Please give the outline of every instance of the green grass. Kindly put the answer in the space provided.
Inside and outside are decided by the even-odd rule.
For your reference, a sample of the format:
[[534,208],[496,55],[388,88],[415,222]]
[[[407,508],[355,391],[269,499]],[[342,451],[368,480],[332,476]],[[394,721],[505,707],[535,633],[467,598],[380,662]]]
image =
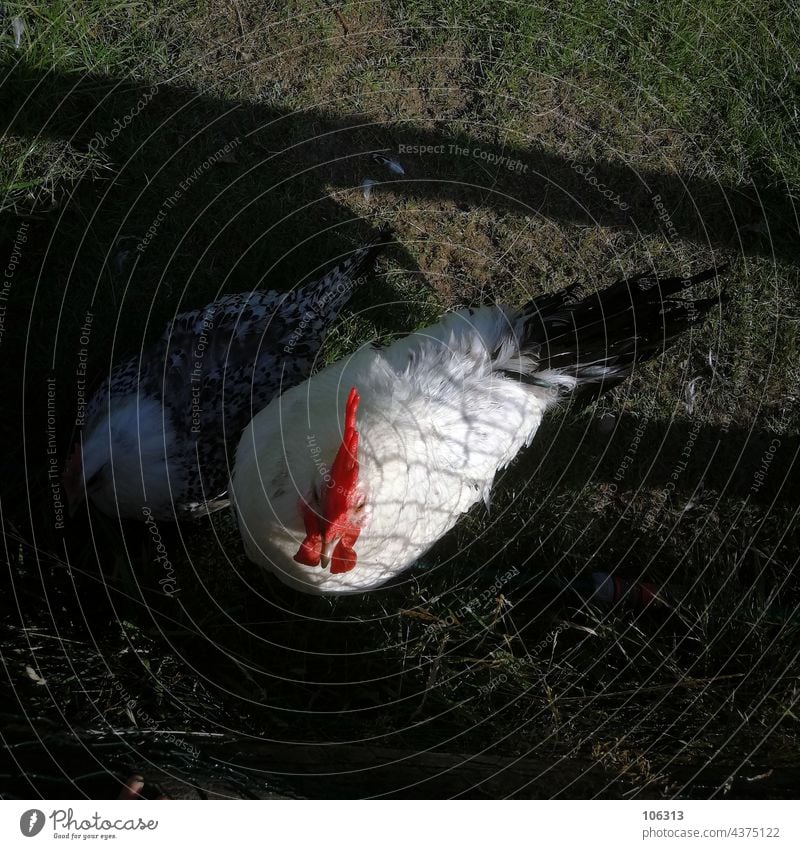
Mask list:
[[742,174],[774,177],[791,186],[800,166],[796,134],[792,132],[797,106],[797,46],[800,24],[797,10],[790,4],[774,3],[767,13],[763,4],[755,2],[740,3],[734,8],[723,2],[649,4],[626,2],[612,4],[589,1],[551,4],[505,2],[452,4],[402,3],[399,19],[436,44],[445,44],[453,31],[458,33],[473,57],[487,63],[485,82],[489,93],[526,97],[526,82],[532,72],[580,80],[580,93],[587,101],[605,101],[612,109],[626,101],[634,103],[633,121],[667,119],[670,125],[705,134],[725,129],[713,152]]
[[[798,429],[798,236],[792,201],[800,173],[797,139],[798,13],[790,4],[661,3],[347,3],[337,6],[238,3],[8,3],[0,43],[5,129],[0,145],[0,244],[9,256],[22,223],[29,225],[4,322],[3,427],[3,522],[24,624],[39,628],[34,643],[16,613],[5,621],[3,656],[12,681],[5,717],[18,730],[26,713],[72,759],[64,728],[208,734],[223,727],[265,738],[309,743],[374,739],[389,752],[435,748],[461,757],[488,750],[504,764],[526,752],[550,765],[567,755],[586,783],[555,770],[525,792],[583,795],[709,796],[733,774],[731,795],[790,795],[797,748],[798,603],[796,506]],[[66,453],[74,413],[76,344],[87,309],[95,316],[89,349],[92,378],[157,334],[171,313],[256,284],[288,289],[386,221],[393,223],[399,242],[358,295],[323,352],[330,362],[361,344],[431,323],[444,308],[496,299],[515,301],[580,280],[590,286],[651,265],[668,270],[727,260],[727,304],[702,328],[593,407],[560,409],[543,427],[532,448],[498,479],[492,511],[471,513],[401,585],[365,597],[335,600],[300,597],[247,564],[229,517],[171,534],[168,545],[182,590],[178,601],[164,597],[141,529],[79,516],[65,537],[53,530],[46,471],[44,376],[56,375],[59,447]],[[524,176],[489,169],[467,156],[401,156],[407,178],[363,201],[362,178],[386,179],[367,152],[419,141],[505,152],[531,166]],[[647,610],[586,604],[568,585],[594,568],[662,587],[665,603]],[[186,175],[232,138],[240,144],[182,196],[140,256],[134,247]],[[573,168],[587,166],[630,207],[609,205]],[[159,753],[160,763],[188,776],[198,772],[175,747]],[[137,696],[147,719],[129,715],[119,684]],[[692,450],[670,496],[662,494],[690,441]],[[103,762],[117,770],[132,765],[123,745]],[[675,229],[659,222],[651,196],[661,194]],[[32,658],[58,700],[23,671]],[[354,784],[353,795],[401,786],[390,775],[372,788]],[[16,50],[9,21],[18,14],[27,26]],[[763,458],[774,440],[781,441],[759,487]],[[511,793],[523,780],[512,777],[487,795]],[[685,386],[694,379],[697,398],[687,409]],[[29,543],[48,553],[41,572]],[[647,435],[627,462],[639,426]]]

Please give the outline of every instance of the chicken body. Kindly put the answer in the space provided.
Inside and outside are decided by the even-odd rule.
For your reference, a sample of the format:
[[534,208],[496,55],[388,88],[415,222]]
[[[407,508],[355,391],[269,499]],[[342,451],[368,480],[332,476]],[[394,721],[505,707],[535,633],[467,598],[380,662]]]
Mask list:
[[[247,555],[299,590],[315,593],[358,592],[373,589],[407,569],[478,501],[487,501],[495,476],[532,440],[548,408],[582,387],[608,388],[628,376],[637,362],[655,355],[719,301],[716,297],[700,301],[673,297],[684,288],[714,276],[709,271],[688,280],[641,277],[619,283],[585,299],[571,302],[572,290],[539,298],[521,309],[493,306],[451,313],[438,324],[399,340],[382,351],[369,346],[324,370],[273,401],[249,423],[238,446],[231,490]],[[358,435],[354,477],[342,483],[331,476],[334,460],[346,448],[344,414],[352,389],[360,398],[353,422]],[[346,491],[346,510],[332,515],[333,492]],[[337,538],[347,542],[336,556]]]

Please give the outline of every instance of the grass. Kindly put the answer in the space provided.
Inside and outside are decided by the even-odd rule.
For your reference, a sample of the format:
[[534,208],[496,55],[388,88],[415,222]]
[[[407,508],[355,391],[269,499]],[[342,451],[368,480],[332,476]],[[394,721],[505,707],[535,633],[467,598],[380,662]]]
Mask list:
[[[28,226],[3,323],[4,375],[2,514],[13,600],[4,624],[3,655],[9,675],[6,741],[28,757],[34,786],[43,793],[66,793],[53,758],[84,793],[111,792],[73,742],[103,732],[99,769],[164,768],[202,785],[226,759],[239,783],[257,785],[248,765],[265,741],[301,742],[316,770],[315,743],[337,743],[345,763],[363,748],[375,759],[366,784],[348,767],[335,786],[345,796],[399,791],[410,780],[397,753],[417,753],[430,795],[789,796],[797,767],[798,586],[796,569],[798,233],[793,203],[800,170],[797,144],[798,14],[791,4],[662,3],[394,3],[264,4],[8,3],[0,39],[6,127],[0,147],[0,204],[4,258]],[[248,565],[227,515],[199,528],[163,529],[182,593],[167,599],[140,529],[80,515],[63,534],[54,528],[47,473],[45,375],[56,376],[59,455],[71,440],[79,331],[91,311],[90,371],[93,378],[155,334],[174,311],[257,285],[286,288],[320,268],[383,221],[391,221],[399,240],[328,342],[325,357],[429,323],[445,308],[497,299],[516,301],[581,279],[588,286],[652,265],[669,271],[726,260],[728,302],[719,316],[595,406],[556,411],[525,455],[498,480],[492,511],[471,513],[402,583],[365,597],[335,600],[299,597]],[[659,586],[663,602],[642,610],[629,597],[612,608],[587,599],[576,584],[594,569]],[[407,175],[362,197],[362,178],[388,180],[369,151],[441,142],[446,155],[400,155]],[[144,251],[135,250],[164,202],[199,164],[236,138],[235,152],[209,169],[175,204]],[[507,155],[528,166],[522,176],[449,151],[449,145]],[[171,730],[182,741],[202,741],[200,758],[178,745],[154,747],[154,732]],[[299,748],[266,750],[255,766],[299,763]],[[576,169],[591,172],[628,207],[611,204]],[[213,733],[259,738],[218,751]],[[16,14],[27,24],[18,50],[8,21]],[[428,760],[431,751],[455,757],[455,771]],[[11,789],[22,784],[14,764],[2,768]],[[294,791],[314,795],[320,788],[297,777]],[[46,728],[51,759],[32,741]],[[465,759],[478,755],[484,773],[470,773]],[[657,193],[669,215],[659,219]]]

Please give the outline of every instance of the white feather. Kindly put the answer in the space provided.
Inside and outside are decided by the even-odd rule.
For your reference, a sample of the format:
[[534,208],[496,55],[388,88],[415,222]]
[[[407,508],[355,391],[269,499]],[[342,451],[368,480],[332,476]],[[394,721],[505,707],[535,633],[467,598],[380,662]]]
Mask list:
[[[294,587],[307,592],[352,592],[373,589],[408,568],[474,504],[487,498],[495,475],[531,440],[554,393],[545,387],[530,386],[497,370],[522,371],[506,311],[494,306],[475,311],[450,314],[440,323],[396,342],[383,352],[366,347],[269,403],[245,429],[237,451],[231,490],[247,555]],[[322,482],[341,441],[345,401],[352,385],[362,396],[355,426],[359,432],[359,485],[368,509],[356,546],[357,566],[349,572],[335,575],[326,569],[299,564],[292,560],[306,534],[297,502]]]
[[[132,395],[113,403],[109,415],[107,401],[101,425],[92,430],[81,448],[84,460],[83,473],[88,492],[100,509],[109,515],[141,516],[142,506],[152,505],[152,515],[169,517],[174,514],[165,511],[172,502],[168,472],[175,476],[177,469],[168,469],[167,459],[173,451],[175,443],[175,433],[157,399]],[[173,489],[179,483],[173,478]]]

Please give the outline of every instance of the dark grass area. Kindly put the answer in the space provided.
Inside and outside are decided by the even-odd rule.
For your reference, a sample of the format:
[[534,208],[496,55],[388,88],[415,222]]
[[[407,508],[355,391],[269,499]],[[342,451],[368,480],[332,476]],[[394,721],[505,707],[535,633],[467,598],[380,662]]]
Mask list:
[[[133,4],[6,4],[0,187],[3,262],[18,253],[3,324],[2,515],[8,569],[4,574],[3,792],[12,795],[115,795],[114,775],[141,768],[175,794],[192,783],[226,795],[641,796],[794,796],[798,772],[797,367],[797,13],[787,5],[681,5],[579,3],[566,10],[525,4],[345,4],[338,18],[325,6],[238,3],[162,8]],[[587,288],[654,265],[667,271],[727,261],[727,303],[708,325],[592,407],[562,409],[543,426],[531,450],[499,478],[491,511],[472,514],[399,584],[364,597],[330,600],[296,595],[245,561],[230,518],[161,531],[180,592],[168,596],[143,527],[83,515],[56,529],[48,460],[66,456],[77,401],[79,350],[87,347],[89,383],[157,333],[174,312],[256,285],[286,290],[329,264],[388,220],[398,240],[356,297],[321,358],[428,323],[447,307],[501,298],[516,301],[579,279]],[[633,590],[614,607],[587,597],[592,570],[623,577]],[[527,168],[521,176],[450,148],[503,154]],[[55,455],[48,454],[47,377],[55,377]],[[375,165],[376,149],[397,154],[407,171],[402,179]],[[643,610],[634,597],[641,581],[658,586],[660,601]],[[27,23],[19,50],[7,22],[15,13]],[[397,153],[419,145],[445,148],[442,154]],[[367,176],[380,182],[366,202],[359,184]],[[88,310],[93,317],[87,346],[80,341]],[[606,198],[586,177],[590,172],[617,200]]]

